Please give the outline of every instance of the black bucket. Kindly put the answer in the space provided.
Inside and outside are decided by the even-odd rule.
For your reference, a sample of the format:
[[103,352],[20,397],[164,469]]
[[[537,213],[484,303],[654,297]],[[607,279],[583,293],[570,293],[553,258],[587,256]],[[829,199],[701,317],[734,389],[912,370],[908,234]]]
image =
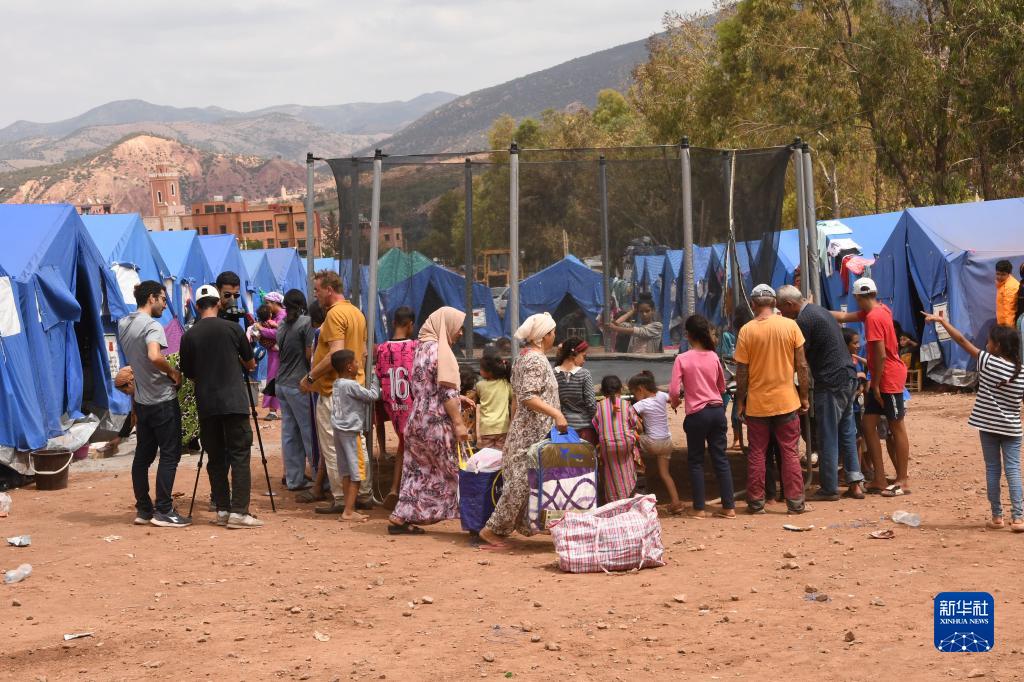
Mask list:
[[30,458],[32,466],[36,473],[35,480],[37,490],[59,490],[66,489],[68,485],[68,472],[74,453],[65,449],[45,449],[32,452]]

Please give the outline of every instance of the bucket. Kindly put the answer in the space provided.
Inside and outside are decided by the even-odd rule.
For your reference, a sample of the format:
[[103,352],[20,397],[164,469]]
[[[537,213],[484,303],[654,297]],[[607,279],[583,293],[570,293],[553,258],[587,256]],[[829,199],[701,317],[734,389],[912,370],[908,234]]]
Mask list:
[[75,454],[65,449],[45,449],[32,452],[30,458],[32,466],[36,473],[35,478],[37,490],[61,490],[67,488],[68,482],[68,470]]

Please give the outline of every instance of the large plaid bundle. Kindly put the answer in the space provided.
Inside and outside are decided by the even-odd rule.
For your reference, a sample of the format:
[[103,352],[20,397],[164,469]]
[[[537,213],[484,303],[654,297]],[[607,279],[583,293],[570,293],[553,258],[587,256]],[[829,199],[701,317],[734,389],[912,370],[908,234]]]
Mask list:
[[612,502],[588,513],[569,513],[551,526],[551,532],[559,560],[559,566],[563,571],[574,573],[622,571],[663,566],[664,550],[654,494]]
[[597,507],[597,458],[595,448],[588,442],[560,443],[547,439],[532,446],[528,454],[530,461],[528,476],[530,495],[528,507],[528,520],[533,530],[543,530],[567,511],[587,511]]

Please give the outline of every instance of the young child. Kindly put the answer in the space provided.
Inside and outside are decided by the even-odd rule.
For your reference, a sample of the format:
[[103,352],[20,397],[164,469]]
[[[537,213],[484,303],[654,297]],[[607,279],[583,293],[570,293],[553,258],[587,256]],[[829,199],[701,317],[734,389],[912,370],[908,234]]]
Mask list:
[[[390,490],[383,503],[384,508],[392,510],[397,503],[404,461],[404,431],[412,405],[412,395],[410,383],[417,342],[412,336],[415,322],[415,313],[409,306],[403,306],[396,310],[392,318],[393,335],[391,339],[377,346],[375,354],[375,370],[381,389],[382,400],[376,405],[382,408],[387,420],[391,421],[398,437],[398,448],[395,458]],[[384,451],[384,420],[375,413],[378,430],[378,441]]]
[[477,441],[478,448],[491,448],[503,450],[515,408],[510,380],[511,370],[508,361],[492,353],[487,353],[481,358],[480,371],[481,380],[477,382],[475,389],[478,406]]
[[639,457],[637,450],[637,417],[631,406],[621,397],[622,383],[618,376],[610,375],[602,379],[600,389],[604,399],[598,402],[593,423],[598,436],[598,451],[601,463],[601,473],[604,504],[632,497],[636,488]]
[[361,482],[365,479],[366,459],[365,443],[362,435],[370,422],[370,414],[373,403],[380,398],[380,389],[375,375],[371,387],[367,389],[356,381],[358,372],[354,352],[347,349],[331,353],[331,364],[340,377],[333,383],[332,400],[332,422],[337,453],[337,461],[344,491],[344,510],[341,515],[343,521],[365,521],[367,517],[355,511],[355,506]]
[[476,443],[476,423],[477,401],[476,386],[479,376],[474,370],[468,367],[460,367],[460,393],[462,408],[462,418],[469,433],[469,443]]
[[919,345],[913,338],[896,323],[894,323],[896,328],[900,358],[908,368],[913,369],[917,363],[917,359],[916,355]]
[[[867,383],[867,376],[863,369],[866,361],[860,355],[861,339],[860,334],[849,328],[843,327],[843,336],[854,365],[858,382],[858,391],[853,404],[854,417],[857,431],[857,449],[862,472],[866,471],[864,466],[871,463],[865,460],[866,450],[862,426],[863,396]],[[872,469],[869,465],[867,470]]]
[[727,408],[732,401],[732,407],[730,420],[733,430],[733,440],[730,448],[734,450],[743,450],[743,436],[742,423],[739,417],[736,401],[732,400],[736,385],[735,381],[736,367],[734,356],[736,345],[736,333],[728,328],[723,328],[716,343],[716,350],[723,367],[727,390],[723,394],[723,405]]
[[979,429],[983,456],[986,468],[987,493],[991,508],[991,518],[986,524],[989,529],[1000,529],[1005,527],[1001,502],[1000,468],[1004,469],[1011,501],[1011,516],[1010,528],[1015,532],[1024,532],[1024,493],[1022,489],[1020,462],[1020,450],[1022,437],[1021,406],[1024,399],[1024,375],[1022,371],[1020,334],[1012,327],[995,325],[990,332],[985,350],[978,349],[943,316],[922,313],[926,321],[941,324],[955,342],[976,359],[979,377],[975,404],[967,424]]
[[628,387],[634,398],[633,408],[643,421],[643,434],[639,436],[639,444],[644,453],[657,460],[659,474],[670,498],[670,503],[667,509],[670,514],[677,515],[684,512],[684,504],[679,500],[678,492],[670,473],[669,467],[673,446],[668,423],[668,409],[669,397],[667,393],[658,390],[652,373],[646,370],[630,378]]
[[669,394],[673,409],[677,409],[681,401],[681,393],[685,401],[684,431],[686,435],[693,505],[690,515],[696,518],[705,518],[704,461],[705,449],[709,450],[721,494],[722,509],[714,516],[725,518],[735,518],[735,505],[731,469],[726,453],[728,427],[722,397],[726,390],[723,368],[716,352],[710,324],[702,315],[692,315],[685,322],[685,332],[690,350],[677,356],[673,368]]

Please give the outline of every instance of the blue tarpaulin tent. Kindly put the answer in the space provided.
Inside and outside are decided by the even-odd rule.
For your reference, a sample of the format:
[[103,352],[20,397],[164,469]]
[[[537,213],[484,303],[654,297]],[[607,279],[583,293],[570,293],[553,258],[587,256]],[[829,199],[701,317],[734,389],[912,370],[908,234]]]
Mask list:
[[0,251],[0,391],[0,445],[21,450],[44,448],[48,439],[63,434],[62,415],[77,419],[85,411],[126,413],[124,399],[113,387],[110,356],[107,352],[103,316],[115,321],[129,312],[118,292],[118,281],[93,242],[73,207],[65,205],[22,205],[0,204],[0,237],[5,245]]
[[[661,294],[658,304],[664,327],[663,345],[675,344],[681,340],[681,332],[677,330],[673,335],[673,326],[679,326],[685,322],[687,305],[686,298],[685,274],[683,270],[684,250],[671,250],[666,255],[663,267],[662,280],[672,283],[669,287],[659,286]],[[720,297],[714,295],[715,288],[710,286],[719,274],[713,269],[714,251],[713,247],[694,245],[693,266],[696,299],[695,312],[706,317],[714,324],[720,323],[716,316],[716,303]]]
[[[821,221],[831,224],[836,224],[846,227],[851,232],[826,238],[826,244],[831,243],[832,239],[838,237],[851,239],[859,245],[863,257],[871,259],[880,253],[886,242],[892,234],[902,214],[900,211],[890,213],[844,218],[832,221]],[[831,309],[838,310],[844,305],[851,311],[856,309],[856,303],[849,291],[849,287],[860,275],[848,274],[845,283],[838,269],[829,276],[823,276],[823,305]]]
[[922,359],[932,380],[963,386],[972,381],[975,364],[971,357],[952,341],[939,339],[934,325],[924,325],[918,311],[946,307],[949,320],[977,345],[983,347],[995,317],[995,263],[1002,259],[1010,260],[1017,269],[1024,258],[1024,198],[909,209],[903,212],[892,234],[881,251],[873,271],[881,300],[892,308],[895,318],[903,328],[920,338]]
[[243,306],[248,312],[253,312],[253,296],[254,288],[243,259],[235,235],[205,235],[199,237],[199,242],[208,263],[214,281],[221,272],[230,271],[238,275],[241,282],[241,289],[243,293]]
[[[317,258],[314,262],[314,271],[331,270],[339,273],[342,280],[344,296],[350,297],[351,291],[351,259],[340,260],[329,258]],[[363,264],[360,268],[360,301],[359,308],[367,317],[369,289],[369,268]],[[388,331],[383,318],[384,308],[378,291],[378,311],[376,317],[375,340],[379,342],[388,339]]]
[[[593,327],[603,311],[603,279],[601,274],[590,269],[574,256],[571,255],[523,280],[519,285],[520,315],[521,321],[534,314],[548,312],[558,321],[563,317],[573,312],[563,304],[567,299],[582,311]],[[511,329],[511,315],[507,314],[504,324],[505,335],[511,335],[515,330]]]
[[[460,275],[437,265],[432,265],[421,270],[411,277],[400,281],[381,293],[389,320],[399,306],[410,306],[416,313],[417,325],[421,325],[430,314],[442,306],[448,306],[461,310],[465,310],[465,279]],[[496,311],[490,289],[481,283],[473,283],[474,326],[476,333],[487,339],[495,339],[502,336],[501,321]]]
[[195,317],[194,292],[203,284],[212,284],[215,277],[200,245],[197,232],[193,230],[180,231],[156,232],[150,233],[153,243],[171,271],[171,282],[165,282],[169,303],[176,316],[185,323]]
[[305,267],[297,250],[290,248],[277,248],[263,250],[275,280],[275,289],[283,294],[287,290],[295,288],[305,292],[307,287]]
[[253,296],[252,304],[254,310],[262,304],[263,295],[275,290],[277,285],[273,272],[265,254],[265,250],[242,250],[241,255],[242,261],[246,268],[251,283]]
[[781,231],[778,237],[776,262],[772,271],[771,286],[776,289],[786,284],[793,284],[795,280],[795,273],[800,264],[799,231],[795,229]]

